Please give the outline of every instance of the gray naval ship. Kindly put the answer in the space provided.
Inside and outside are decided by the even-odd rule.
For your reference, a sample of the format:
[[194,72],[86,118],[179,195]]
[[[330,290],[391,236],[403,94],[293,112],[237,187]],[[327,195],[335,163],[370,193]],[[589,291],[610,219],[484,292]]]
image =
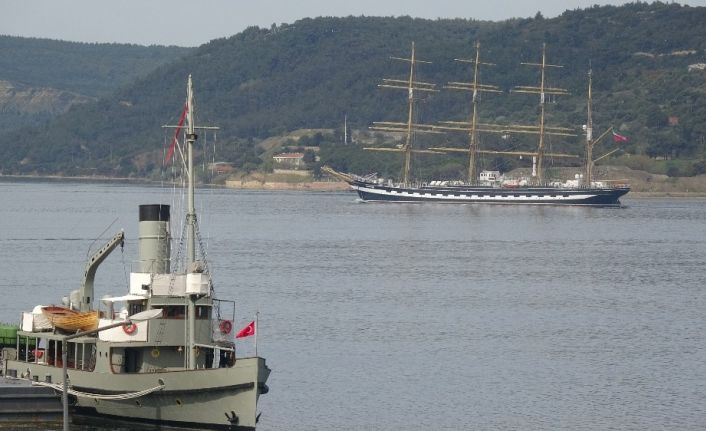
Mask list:
[[[117,421],[144,422],[168,427],[237,430],[254,430],[258,419],[257,405],[259,396],[268,392],[266,381],[270,372],[263,357],[237,357],[233,330],[234,302],[216,299],[204,251],[197,252],[198,226],[194,203],[193,147],[197,137],[193,121],[193,89],[189,75],[187,94],[187,113],[185,163],[188,179],[185,230],[186,255],[182,259],[180,247],[175,260],[171,257],[170,206],[162,204],[139,205],[139,257],[135,272],[131,272],[127,295],[102,297],[98,308],[94,296],[93,280],[98,266],[110,253],[124,242],[124,232],[119,232],[87,261],[83,285],[64,299],[65,306],[37,306],[33,312],[23,313],[16,346],[3,352],[3,375],[7,378],[27,379],[38,385],[50,386],[66,394],[74,417],[110,418]],[[67,380],[62,379],[62,369],[67,371]],[[172,265],[184,270],[173,270]],[[252,325],[250,334],[257,329]]]

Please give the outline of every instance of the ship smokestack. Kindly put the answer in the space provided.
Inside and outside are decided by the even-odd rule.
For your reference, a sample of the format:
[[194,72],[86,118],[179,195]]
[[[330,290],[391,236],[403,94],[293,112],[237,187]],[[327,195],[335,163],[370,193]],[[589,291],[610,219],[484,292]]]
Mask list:
[[139,253],[138,272],[147,273],[170,273],[170,236],[169,232],[170,206],[162,204],[139,205],[139,242],[138,247]]

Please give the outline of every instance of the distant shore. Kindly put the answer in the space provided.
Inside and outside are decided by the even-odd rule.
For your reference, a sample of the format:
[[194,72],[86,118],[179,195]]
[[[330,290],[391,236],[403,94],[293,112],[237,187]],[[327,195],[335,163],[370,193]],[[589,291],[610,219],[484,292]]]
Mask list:
[[[300,182],[266,181],[248,179],[246,180],[227,180],[225,184],[202,184],[206,187],[223,188],[242,190],[287,191],[334,192],[352,191],[347,183],[336,181],[308,181]],[[44,176],[26,175],[0,175],[0,182],[12,182],[16,181],[29,182],[76,182],[130,184],[156,186],[162,184],[172,184],[172,182],[137,178],[93,176],[66,176],[48,175]],[[668,198],[706,198],[706,191],[650,190],[630,191],[624,198],[631,199]]]
[[310,191],[340,191],[351,190],[347,183],[335,181],[315,181],[293,182],[271,181],[245,180],[227,180],[225,184],[226,188],[253,190],[287,190]]
[[144,184],[151,184],[160,183],[160,181],[153,181],[148,179],[140,178],[117,177],[99,176],[70,176],[48,175],[10,175],[0,174],[0,182],[23,181],[28,182],[32,181],[43,182],[82,182],[105,183],[121,183]]

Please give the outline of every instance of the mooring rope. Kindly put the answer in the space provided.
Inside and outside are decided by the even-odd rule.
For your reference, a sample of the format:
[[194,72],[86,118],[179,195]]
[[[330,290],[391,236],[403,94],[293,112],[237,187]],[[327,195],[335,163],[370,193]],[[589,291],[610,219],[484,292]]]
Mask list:
[[[140,391],[118,394],[113,394],[109,395],[105,394],[97,394],[78,391],[69,388],[68,393],[75,396],[104,400],[124,400],[138,398],[163,389],[165,385],[159,385],[152,388],[145,389]],[[49,387],[59,392],[63,392],[63,385],[43,382],[33,382],[32,385]]]

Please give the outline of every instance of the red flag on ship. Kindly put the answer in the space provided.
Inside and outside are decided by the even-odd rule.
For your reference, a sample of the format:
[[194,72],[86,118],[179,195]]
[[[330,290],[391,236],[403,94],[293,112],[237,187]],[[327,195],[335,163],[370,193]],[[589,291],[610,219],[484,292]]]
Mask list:
[[628,142],[628,137],[619,134],[614,131],[612,131],[613,137],[614,142],[619,143],[624,142]]
[[177,145],[178,141],[178,137],[184,123],[188,109],[188,104],[185,103],[183,110],[181,115],[172,141],[165,158],[165,164],[169,163]]
[[250,323],[243,328],[236,334],[236,338],[241,338],[250,336],[255,335],[256,329],[255,321],[251,321]]

